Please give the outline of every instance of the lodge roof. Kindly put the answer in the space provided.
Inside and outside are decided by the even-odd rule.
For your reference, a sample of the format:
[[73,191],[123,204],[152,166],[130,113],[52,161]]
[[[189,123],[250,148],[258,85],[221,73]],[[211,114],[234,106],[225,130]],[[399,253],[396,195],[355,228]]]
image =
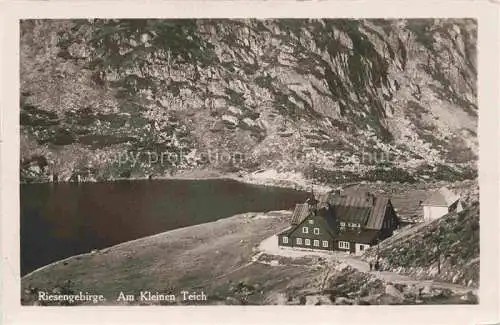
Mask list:
[[422,203],[423,205],[434,206],[444,206],[449,207],[455,203],[456,203],[459,198],[458,196],[445,187],[443,187],[438,190],[431,193],[427,199]]
[[389,199],[390,198],[378,196],[380,197],[377,197],[373,207],[371,211],[371,214],[366,224],[366,228],[373,229],[381,229],[387,207],[390,203]]
[[358,223],[362,225],[366,224],[371,212],[371,207],[360,207],[352,206],[338,205],[334,205],[330,207],[335,218],[340,221],[354,223]]
[[389,203],[389,199],[387,197],[370,195],[363,194],[365,195],[351,196],[342,196],[332,197],[329,199],[329,203],[332,208],[334,214],[339,220],[347,222],[358,223],[369,229],[381,229],[386,209]]
[[[388,197],[369,195],[364,193],[361,195],[339,196],[329,195],[321,199],[316,206],[318,212],[324,210],[328,210],[332,213],[322,213],[330,227],[335,231],[335,220],[350,223],[360,224],[364,228],[377,230],[381,230],[387,206],[391,204]],[[307,203],[296,204],[291,220],[292,226],[296,226],[310,216],[313,211],[313,207]]]

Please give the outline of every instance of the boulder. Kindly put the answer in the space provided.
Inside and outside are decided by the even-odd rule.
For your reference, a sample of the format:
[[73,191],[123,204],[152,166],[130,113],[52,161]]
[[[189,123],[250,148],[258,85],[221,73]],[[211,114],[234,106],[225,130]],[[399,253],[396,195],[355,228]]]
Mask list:
[[459,298],[463,301],[470,303],[477,303],[478,301],[477,297],[471,290],[464,295],[463,295]]
[[242,121],[242,123],[246,124],[247,126],[252,127],[256,126],[255,120],[254,122],[252,119],[251,119],[247,117],[248,118],[244,118]]
[[354,304],[354,300],[344,297],[336,297],[335,300],[335,304],[338,305],[352,305]]
[[222,118],[223,121],[227,124],[234,127],[238,125],[239,124],[239,120],[235,116],[229,115],[223,115]]
[[309,305],[316,305],[319,301],[318,297],[314,296],[306,296],[306,303],[304,304]]
[[404,300],[404,299],[391,295],[385,294],[381,294],[383,295],[378,296],[375,302],[375,304],[382,305],[389,305],[402,304]]
[[404,297],[403,293],[397,289],[394,285],[388,284],[385,288],[385,292],[386,294],[402,300]]
[[430,294],[432,292],[432,288],[428,285],[424,286],[424,287],[421,292],[423,294]]
[[234,115],[242,115],[242,111],[238,108],[233,106],[229,106],[228,111]]
[[28,169],[32,174],[36,174],[37,175],[42,173],[42,169],[37,165],[33,165],[28,168]]

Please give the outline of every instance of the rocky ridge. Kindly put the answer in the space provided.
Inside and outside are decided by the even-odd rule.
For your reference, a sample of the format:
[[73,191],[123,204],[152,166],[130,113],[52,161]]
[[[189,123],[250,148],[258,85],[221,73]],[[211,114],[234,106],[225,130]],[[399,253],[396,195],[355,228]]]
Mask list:
[[49,181],[56,175],[59,180],[103,180],[169,174],[194,168],[228,171],[255,171],[261,169],[297,172],[321,182],[364,180],[408,181],[441,179],[452,180],[475,177],[477,156],[477,89],[476,44],[477,24],[472,20],[305,20],[249,20],[24,20],[21,25],[21,181]]

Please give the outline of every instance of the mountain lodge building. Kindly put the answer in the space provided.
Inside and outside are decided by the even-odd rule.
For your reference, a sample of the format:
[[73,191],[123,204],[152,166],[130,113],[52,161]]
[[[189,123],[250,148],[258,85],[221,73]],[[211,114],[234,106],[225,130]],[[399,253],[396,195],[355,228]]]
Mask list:
[[391,236],[399,223],[396,213],[388,197],[377,196],[367,193],[357,196],[327,195],[320,199],[310,198],[303,204],[297,204],[293,213],[290,227],[284,231],[278,234],[278,245],[284,247],[294,247],[306,249],[333,250],[350,252],[356,254],[360,254],[366,249],[384,239]]

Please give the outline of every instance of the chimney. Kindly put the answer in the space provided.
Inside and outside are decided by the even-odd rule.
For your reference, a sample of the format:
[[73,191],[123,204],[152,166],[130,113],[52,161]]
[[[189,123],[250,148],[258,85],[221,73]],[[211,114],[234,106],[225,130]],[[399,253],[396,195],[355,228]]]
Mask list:
[[369,192],[364,193],[366,194],[366,202],[371,203],[369,204],[375,205],[376,200],[376,196],[373,194]]

